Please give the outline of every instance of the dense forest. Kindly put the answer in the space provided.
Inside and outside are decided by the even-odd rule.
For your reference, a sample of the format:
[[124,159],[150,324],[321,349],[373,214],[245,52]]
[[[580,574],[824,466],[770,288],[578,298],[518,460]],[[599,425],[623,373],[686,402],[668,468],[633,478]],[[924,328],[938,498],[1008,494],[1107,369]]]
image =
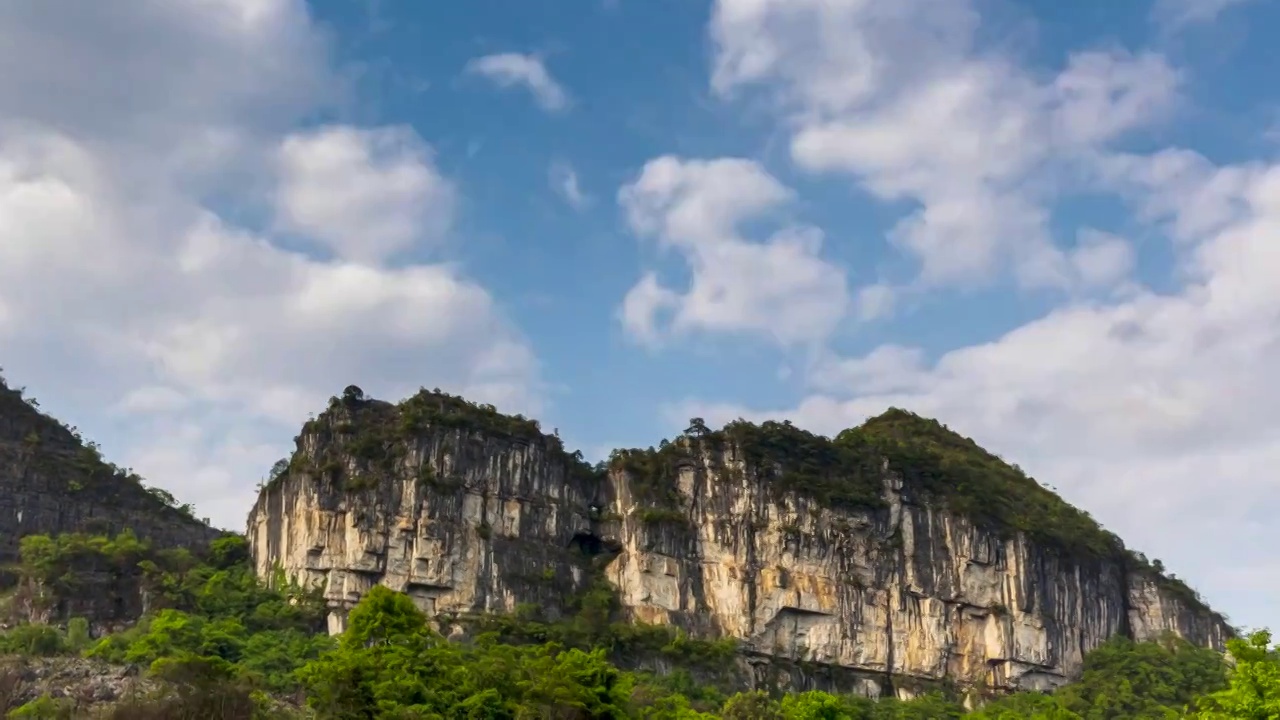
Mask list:
[[[266,584],[253,575],[245,539],[231,534],[213,542],[206,552],[156,551],[127,533],[114,538],[80,535],[27,537],[22,540],[18,587],[3,600],[9,628],[0,635],[0,708],[9,718],[222,719],[630,718],[684,720],[995,719],[1225,718],[1280,719],[1280,651],[1265,631],[1230,641],[1230,659],[1172,638],[1143,644],[1117,638],[1089,653],[1082,679],[1051,694],[1030,693],[990,699],[977,710],[965,711],[957,689],[940,688],[910,700],[872,699],[819,692],[734,691],[713,672],[732,664],[733,645],[696,641],[667,629],[620,623],[608,587],[595,587],[578,600],[576,615],[548,623],[531,613],[476,619],[468,632],[447,640],[406,596],[381,587],[367,594],[350,614],[347,631],[335,638],[323,632],[325,609],[317,594],[279,577]],[[95,638],[83,617],[54,625],[12,621],[24,612],[29,619],[116,576],[130,576],[148,598],[146,615],[136,625]],[[111,702],[96,702],[70,688],[35,688],[28,680],[33,663],[79,662],[138,668],[132,688]],[[666,659],[661,675],[631,665],[641,652],[656,652]]]

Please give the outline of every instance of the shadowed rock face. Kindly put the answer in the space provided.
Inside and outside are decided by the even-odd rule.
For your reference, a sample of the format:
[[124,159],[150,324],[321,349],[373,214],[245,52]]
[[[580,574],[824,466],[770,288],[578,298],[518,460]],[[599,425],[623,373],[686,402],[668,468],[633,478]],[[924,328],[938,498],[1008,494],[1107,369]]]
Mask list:
[[158,547],[203,547],[221,532],[165,504],[134,479],[106,464],[94,449],[89,448],[66,427],[41,413],[0,379],[0,564],[10,564],[16,559],[19,540],[26,535],[82,532],[113,535],[128,530]]
[[[201,548],[220,535],[219,531],[172,507],[142,486],[139,479],[104,462],[98,452],[53,418],[45,415],[0,379],[0,568],[9,568],[17,560],[20,540],[29,535],[58,535],[76,533],[114,536],[129,530],[154,548]],[[116,630],[135,622],[147,606],[136,575],[98,568],[90,565],[76,568],[77,591],[68,593],[28,582],[17,588],[1,621],[57,623],[78,615],[89,620],[96,634]],[[0,588],[13,589],[17,576],[0,569]]]
[[[831,442],[784,426],[764,442],[761,434],[699,431],[657,451],[616,454],[609,471],[593,472],[528,421],[511,419],[447,396],[424,393],[397,406],[350,396],[304,427],[288,471],[264,488],[248,519],[248,536],[261,575],[279,568],[303,581],[325,583],[333,632],[342,630],[346,611],[376,582],[408,593],[428,613],[508,612],[532,602],[554,614],[563,600],[590,582],[583,556],[605,555],[604,574],[617,589],[624,611],[635,621],[677,625],[698,636],[740,639],[742,662],[761,676],[784,667],[793,685],[852,687],[868,694],[910,694],[913,688],[946,680],[985,689],[1051,688],[1079,675],[1084,653],[1118,633],[1148,640],[1169,631],[1199,644],[1220,648],[1231,629],[1182,585],[1157,574],[1093,524],[1089,542],[994,524],[979,498],[946,497],[946,483],[878,455],[871,445],[848,444],[836,454]],[[1007,477],[1038,502],[1062,503],[1018,473]],[[813,462],[787,454],[791,436],[813,448]],[[1064,505],[1049,505],[1056,517],[1087,517]]]

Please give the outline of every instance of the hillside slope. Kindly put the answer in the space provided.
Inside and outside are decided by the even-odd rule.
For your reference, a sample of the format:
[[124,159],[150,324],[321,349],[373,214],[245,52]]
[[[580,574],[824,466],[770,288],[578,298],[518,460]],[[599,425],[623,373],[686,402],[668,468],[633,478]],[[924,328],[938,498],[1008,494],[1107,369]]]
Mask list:
[[193,517],[190,508],[180,508],[165,492],[147,489],[136,475],[106,462],[93,444],[84,442],[74,430],[41,412],[36,402],[23,397],[23,391],[9,386],[0,376],[0,564],[7,565],[16,560],[19,539],[27,535],[83,532],[112,535],[128,530],[160,547],[202,547],[222,533]]

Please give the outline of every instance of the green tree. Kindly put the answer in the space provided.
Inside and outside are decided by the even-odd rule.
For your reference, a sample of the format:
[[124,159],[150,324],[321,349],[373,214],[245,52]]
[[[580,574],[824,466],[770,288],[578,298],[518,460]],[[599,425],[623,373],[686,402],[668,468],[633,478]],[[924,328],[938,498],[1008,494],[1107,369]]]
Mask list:
[[1229,673],[1229,687],[1203,698],[1200,704],[1203,709],[1197,716],[1203,720],[1280,720],[1280,646],[1271,647],[1271,635],[1267,630],[1251,633],[1247,638],[1235,638],[1228,641],[1228,650],[1235,664]]
[[802,693],[788,694],[781,700],[781,714],[788,720],[846,720],[855,716],[854,711],[849,702],[844,699],[823,691],[810,691]]
[[722,720],[785,720],[781,707],[765,693],[760,691],[738,693],[727,700],[721,712]]
[[1051,695],[1032,692],[1026,692],[1012,695],[992,702],[965,716],[966,720],[1082,720],[1081,716],[1066,707],[1062,699]]
[[901,701],[894,698],[886,698],[876,703],[867,717],[871,720],[956,720],[964,716],[963,707],[938,693],[928,693],[907,701]]
[[1058,696],[1064,707],[1088,720],[1137,719],[1178,717],[1202,695],[1222,689],[1226,684],[1225,668],[1220,655],[1211,649],[1197,647],[1179,638],[1167,637],[1158,641],[1138,642],[1117,636],[1087,654],[1081,679],[1059,691]]
[[92,640],[89,623],[87,619],[82,617],[75,617],[68,620],[66,635],[66,644],[69,649],[76,653],[82,652],[91,644]]

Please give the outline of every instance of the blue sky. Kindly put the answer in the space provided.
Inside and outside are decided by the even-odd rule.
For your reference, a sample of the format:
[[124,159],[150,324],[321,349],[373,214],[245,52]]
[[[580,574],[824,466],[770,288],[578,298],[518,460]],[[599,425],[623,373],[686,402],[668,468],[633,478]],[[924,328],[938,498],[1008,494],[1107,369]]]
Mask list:
[[[616,193],[650,159],[667,153],[698,158],[730,156],[756,159],[802,196],[789,213],[824,230],[830,239],[823,255],[843,265],[852,286],[873,283],[883,275],[909,281],[917,267],[883,240],[909,203],[879,203],[842,178],[814,177],[788,162],[785,129],[760,102],[727,102],[713,97],[708,86],[713,48],[706,34],[713,6],[681,0],[515,4],[490,0],[461,4],[313,2],[314,16],[334,33],[338,58],[358,77],[337,117],[345,121],[409,123],[436,148],[440,169],[460,185],[465,201],[455,257],[501,301],[536,349],[550,385],[543,416],[594,452],[619,444],[645,444],[677,428],[663,415],[663,403],[693,395],[712,401],[781,407],[798,402],[806,390],[799,375],[778,379],[788,354],[758,343],[696,338],[659,353],[639,352],[617,321],[617,305],[642,268],[655,268],[675,282],[688,281],[682,263],[635,239],[619,216]],[[1157,48],[1179,66],[1194,67],[1185,88],[1191,107],[1133,135],[1118,146],[1139,149],[1186,144],[1216,161],[1236,161],[1274,150],[1264,135],[1277,121],[1275,98],[1260,97],[1258,76],[1276,65],[1276,51],[1248,38],[1248,29],[1280,18],[1274,2],[1238,9],[1168,38],[1147,3],[1007,3],[980,4],[992,43],[1006,45],[1035,72],[1052,73],[1072,52],[1102,47]],[[863,353],[886,341],[921,345],[932,356],[996,336],[1046,313],[1065,298],[1059,291],[1033,292],[1011,301],[1009,280],[976,290],[942,291],[920,299],[911,312],[871,327],[850,327],[833,341],[845,352]],[[476,57],[513,51],[536,56],[571,97],[569,110],[547,114],[519,87],[502,92],[463,69]],[[1085,196],[1063,199],[1053,223],[1063,242],[1084,222],[1116,232],[1144,233],[1114,199]],[[591,203],[580,211],[567,204],[547,179],[552,165],[569,165]],[[1167,283],[1172,259],[1165,248],[1140,251],[1140,278],[1149,284]]]
[[116,457],[229,528],[241,525],[255,485],[308,415],[349,382],[387,398],[434,386],[534,415],[596,459],[615,446],[649,445],[682,429],[687,418],[785,417],[828,435],[896,404],[939,418],[1046,481],[1248,625],[1274,624],[1280,565],[1270,552],[1280,488],[1269,469],[1280,459],[1280,385],[1271,369],[1280,358],[1280,264],[1273,240],[1280,223],[1280,56],[1262,28],[1280,27],[1280,4],[1271,0],[1039,1],[598,0],[442,3],[327,0],[213,0],[197,7],[122,0],[109,13],[32,0],[0,9],[0,68],[0,120],[0,359],[10,380],[29,387],[51,412],[85,429]]

